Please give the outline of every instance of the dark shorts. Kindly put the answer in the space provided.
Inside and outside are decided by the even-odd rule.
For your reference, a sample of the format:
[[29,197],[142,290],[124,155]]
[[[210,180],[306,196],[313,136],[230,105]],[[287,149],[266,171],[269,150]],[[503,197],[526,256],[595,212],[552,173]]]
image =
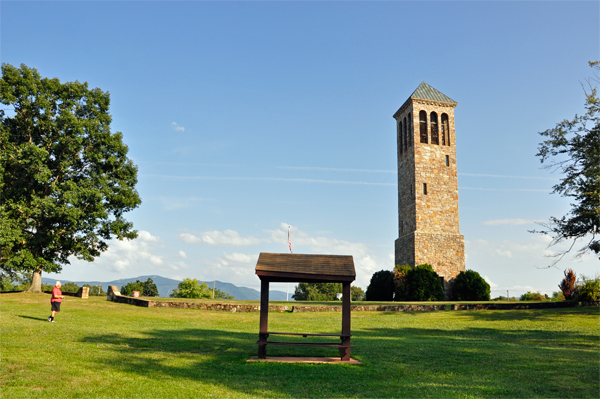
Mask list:
[[61,302],[51,302],[51,311],[59,312],[60,310],[60,308]]

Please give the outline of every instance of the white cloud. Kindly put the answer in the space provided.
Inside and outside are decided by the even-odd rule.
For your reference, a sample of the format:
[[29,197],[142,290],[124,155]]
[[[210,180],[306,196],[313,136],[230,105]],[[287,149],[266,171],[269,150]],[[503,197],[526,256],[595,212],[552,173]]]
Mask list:
[[183,132],[185,131],[185,127],[181,126],[179,126],[176,122],[172,122],[172,125],[176,131]]
[[[184,233],[178,235],[179,239],[188,244],[197,244],[207,247],[228,247],[232,248],[248,246],[255,246],[257,252],[245,253],[234,251],[227,251],[215,257],[194,261],[202,264],[202,275],[210,279],[218,279],[236,284],[254,286],[258,284],[255,274],[255,267],[259,252],[289,252],[287,235],[289,224],[281,223],[276,230],[263,230],[262,235],[244,236],[233,230],[203,232],[198,234]],[[312,253],[321,254],[352,255],[354,260],[357,273],[357,279],[354,284],[366,289],[373,273],[381,269],[392,270],[394,263],[394,255],[387,252],[379,254],[367,244],[314,235],[301,230],[294,225],[290,229],[293,253]]]
[[187,243],[193,243],[212,246],[242,246],[255,245],[268,240],[251,237],[241,237],[238,232],[231,230],[226,230],[222,232],[218,231],[211,231],[202,233],[198,236],[188,233],[179,234],[178,238]]
[[[168,257],[156,252],[163,249],[162,240],[157,236],[152,235],[150,232],[142,230],[138,232],[138,238],[131,240],[121,240],[113,239],[108,242],[109,248],[91,263],[98,268],[110,272],[122,274],[126,273],[131,274],[137,273],[146,274],[149,272],[167,272],[184,269],[190,267],[182,261],[171,261]],[[77,259],[73,257],[69,259],[73,266],[89,266],[89,263]]]
[[532,224],[536,223],[543,222],[542,220],[518,219],[496,219],[498,220],[494,220],[484,221],[483,224],[486,225],[519,225]]
[[179,256],[183,258],[187,258],[187,256],[185,252],[181,250],[177,253],[179,253]]
[[234,262],[247,264],[248,263],[256,264],[256,262],[258,258],[258,254],[254,254],[250,255],[246,254],[236,253],[229,254],[225,253],[224,256],[228,259]]

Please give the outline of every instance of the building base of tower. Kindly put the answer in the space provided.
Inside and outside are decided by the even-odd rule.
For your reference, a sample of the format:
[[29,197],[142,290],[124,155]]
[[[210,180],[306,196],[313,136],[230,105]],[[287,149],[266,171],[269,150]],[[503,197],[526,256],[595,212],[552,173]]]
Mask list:
[[452,290],[455,278],[461,271],[465,271],[465,253],[464,236],[460,234],[439,234],[431,233],[413,232],[400,237],[395,242],[395,265],[402,265],[408,264],[412,267],[426,263],[431,265],[438,275],[443,278],[443,283],[445,295],[447,300],[452,299]]

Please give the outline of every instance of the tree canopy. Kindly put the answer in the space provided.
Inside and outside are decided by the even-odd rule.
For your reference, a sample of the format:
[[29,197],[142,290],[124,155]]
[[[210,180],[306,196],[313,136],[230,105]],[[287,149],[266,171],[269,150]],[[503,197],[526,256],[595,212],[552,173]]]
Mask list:
[[2,193],[0,238],[2,274],[32,273],[31,291],[41,291],[41,272],[59,272],[72,256],[90,262],[108,248],[107,239],[132,239],[137,237],[137,233],[123,215],[139,206],[141,201],[135,187],[137,180],[137,168],[127,156],[128,149],[120,132],[112,133],[110,129],[109,93],[77,81],[62,83],[57,79],[42,78],[37,70],[23,65],[19,68],[3,63],[0,84],[0,102],[9,108],[0,109],[0,189]]
[[547,162],[546,168],[562,171],[563,176],[560,182],[553,187],[553,192],[572,199],[571,209],[564,217],[550,217],[549,222],[542,224],[544,230],[531,232],[546,234],[552,237],[551,245],[566,241],[571,241],[570,248],[557,254],[557,259],[549,266],[554,266],[566,253],[570,252],[578,240],[585,240],[585,245],[577,250],[577,257],[593,251],[600,257],[600,101],[597,94],[598,74],[600,62],[589,62],[596,74],[596,78],[588,81],[590,89],[585,92],[586,99],[585,104],[586,112],[582,115],[577,115],[571,120],[564,120],[552,128],[539,133],[547,139],[539,144],[537,155],[542,163]]
[[154,297],[159,296],[158,289],[152,278],[149,278],[144,282],[137,280],[134,282],[130,282],[125,285],[121,287],[120,291],[123,295],[132,296],[134,291],[139,291],[141,296],[150,297]]
[[342,283],[310,283],[302,282],[297,285],[292,298],[297,301],[333,301],[337,300],[337,294],[342,292]]
[[235,298],[231,295],[218,289],[211,289],[205,282],[200,282],[196,279],[186,278],[178,284],[178,287],[171,293],[170,297],[181,298],[185,298],[208,299],[212,298],[217,299],[233,299]]

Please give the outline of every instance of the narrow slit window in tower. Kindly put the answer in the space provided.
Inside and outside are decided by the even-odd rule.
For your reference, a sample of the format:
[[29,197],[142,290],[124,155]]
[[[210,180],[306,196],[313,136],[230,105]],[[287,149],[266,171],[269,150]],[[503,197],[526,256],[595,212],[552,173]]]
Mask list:
[[397,138],[398,144],[398,152],[400,155],[403,151],[402,129],[401,123],[398,123],[397,128],[397,134],[398,140]]
[[408,137],[407,130],[407,122],[405,117],[402,124],[403,128],[404,146],[404,151],[408,150],[407,135]]
[[427,113],[424,111],[420,111],[419,115],[420,133],[420,142],[423,143],[428,143],[427,124]]
[[450,166],[449,155],[446,155],[445,158],[446,166],[448,167]]
[[438,119],[437,114],[437,113],[433,112],[430,114],[431,130],[431,143],[434,144],[439,145]]
[[408,128],[407,142],[408,146],[412,146],[414,132],[412,126],[413,122],[412,121],[412,116],[410,112],[408,115],[408,119],[407,130]]
[[427,183],[423,183],[423,194],[426,195],[427,195]]

